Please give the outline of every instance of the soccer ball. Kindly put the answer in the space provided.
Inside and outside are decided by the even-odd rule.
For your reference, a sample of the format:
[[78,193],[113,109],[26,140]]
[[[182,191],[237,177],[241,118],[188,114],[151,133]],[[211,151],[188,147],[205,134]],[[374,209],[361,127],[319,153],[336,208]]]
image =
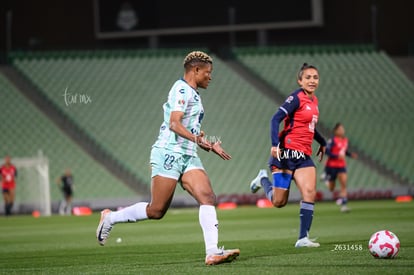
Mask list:
[[390,231],[386,230],[382,230],[373,234],[370,239],[368,245],[369,250],[372,256],[376,258],[394,258],[398,254],[400,246],[400,242],[398,238],[395,234]]

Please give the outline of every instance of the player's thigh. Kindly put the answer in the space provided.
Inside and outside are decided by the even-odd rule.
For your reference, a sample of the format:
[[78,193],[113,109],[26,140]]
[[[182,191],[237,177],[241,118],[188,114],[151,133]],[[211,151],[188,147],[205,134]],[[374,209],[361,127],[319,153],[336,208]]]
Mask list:
[[3,200],[6,202],[8,202],[9,196],[8,190],[3,188],[2,190]]
[[[273,187],[273,195],[272,202],[275,207],[281,207],[285,206],[288,200],[289,194],[289,189],[279,188],[277,187]],[[292,174],[292,171],[288,169],[282,169],[272,165],[271,169],[272,175],[279,173]],[[275,181],[275,179],[273,176],[273,181]]]
[[9,202],[13,201],[14,196],[14,192],[13,192],[12,188],[7,188],[3,189],[3,197],[5,202]]
[[336,168],[326,167],[324,171],[325,173],[325,179],[326,181],[332,183],[330,184],[335,184],[337,177],[337,172]]
[[347,180],[347,173],[345,172],[341,172],[339,173],[338,173],[337,177],[339,181],[342,186],[346,186]]
[[12,200],[14,200],[15,196],[15,188],[10,188],[9,193],[11,201]]
[[296,169],[294,175],[294,179],[298,188],[302,195],[304,201],[310,202],[314,202],[316,193],[316,168],[312,166],[308,166],[310,167],[305,167]]
[[148,213],[150,217],[159,218],[163,216],[167,210],[170,205],[171,201],[173,197],[177,182],[176,179],[159,176],[152,177],[151,186],[151,200],[148,207]]
[[192,169],[185,172],[182,177],[182,185],[185,190],[189,193],[197,200],[199,204],[204,205],[215,205],[216,201],[216,198],[213,190],[208,176],[205,171],[206,170],[200,169]]

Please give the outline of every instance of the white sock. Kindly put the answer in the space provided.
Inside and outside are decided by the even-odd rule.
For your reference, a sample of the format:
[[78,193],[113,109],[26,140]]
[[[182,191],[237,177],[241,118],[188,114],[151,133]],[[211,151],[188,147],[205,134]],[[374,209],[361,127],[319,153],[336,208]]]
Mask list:
[[72,209],[72,204],[67,204],[66,207],[66,213],[67,215],[71,215]]
[[210,205],[201,205],[199,209],[199,221],[203,232],[204,240],[205,244],[206,254],[213,254],[218,252],[218,223],[216,211],[214,206]]
[[111,224],[130,222],[134,222],[148,219],[147,212],[146,214],[146,210],[148,203],[146,202],[140,202],[125,208],[118,211],[113,211],[110,216],[111,222]]
[[65,200],[62,200],[59,206],[59,213],[60,215],[64,215],[65,213],[65,209],[67,205]]

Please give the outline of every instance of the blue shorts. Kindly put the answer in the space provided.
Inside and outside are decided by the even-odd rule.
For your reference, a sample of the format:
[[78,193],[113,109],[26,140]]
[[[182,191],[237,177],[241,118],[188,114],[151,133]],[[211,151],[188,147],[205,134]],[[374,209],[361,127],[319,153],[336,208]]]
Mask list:
[[337,179],[337,175],[340,173],[345,173],[347,172],[346,167],[339,168],[325,167],[325,180],[330,181],[335,181]]
[[299,151],[288,149],[284,149],[284,153],[278,158],[274,158],[273,156],[270,157],[269,162],[269,166],[272,171],[272,166],[274,166],[280,169],[286,169],[291,171],[295,171],[297,169],[307,167],[315,167],[315,165],[311,157]]
[[187,172],[194,169],[198,169],[205,170],[200,159],[198,156],[193,156],[175,152],[168,150],[164,148],[153,147],[151,151],[150,161],[151,167],[151,177],[158,176],[179,180],[182,175]]

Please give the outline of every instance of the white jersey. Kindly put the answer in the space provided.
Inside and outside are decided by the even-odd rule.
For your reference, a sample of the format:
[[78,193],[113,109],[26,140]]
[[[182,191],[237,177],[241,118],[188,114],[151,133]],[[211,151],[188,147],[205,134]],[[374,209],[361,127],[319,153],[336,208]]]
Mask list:
[[193,142],[178,135],[169,129],[170,125],[170,116],[172,111],[179,111],[184,113],[181,123],[187,130],[196,135],[200,135],[201,122],[204,115],[204,111],[200,97],[197,91],[192,88],[183,78],[175,82],[169,93],[167,102],[163,104],[164,116],[164,120],[161,125],[159,135],[157,140],[154,144],[153,147],[163,148],[186,155],[197,156],[197,145],[194,140]]

